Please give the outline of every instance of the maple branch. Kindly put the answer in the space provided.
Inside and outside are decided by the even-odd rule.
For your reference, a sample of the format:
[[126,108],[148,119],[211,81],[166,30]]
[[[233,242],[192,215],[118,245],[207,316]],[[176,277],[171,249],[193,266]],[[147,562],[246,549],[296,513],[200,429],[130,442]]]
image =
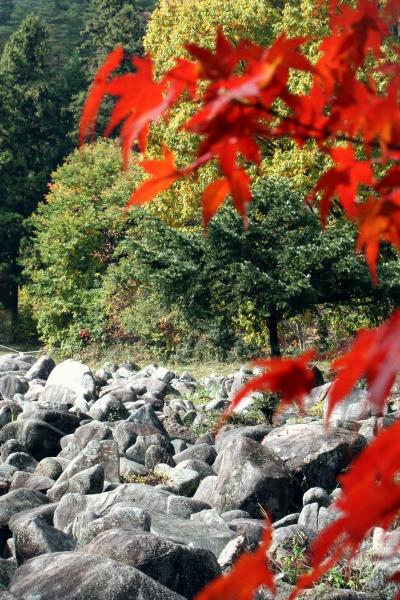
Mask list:
[[[321,135],[318,136],[302,134],[296,132],[296,136],[307,141],[311,139],[317,140],[318,139],[327,139],[332,136],[337,141],[343,141],[354,144],[367,146],[371,148],[380,149],[380,144],[377,142],[366,142],[358,138],[342,134],[338,135],[331,131],[332,130],[317,127],[311,124],[301,122],[300,120],[289,116],[284,117],[277,111],[271,108],[268,109],[260,103],[256,103],[255,106],[269,115],[280,118],[283,121],[288,122],[301,127],[307,131],[313,131]],[[400,145],[388,144],[387,145],[388,150],[400,151]],[[272,135],[275,137],[281,137],[280,133],[271,131]]]

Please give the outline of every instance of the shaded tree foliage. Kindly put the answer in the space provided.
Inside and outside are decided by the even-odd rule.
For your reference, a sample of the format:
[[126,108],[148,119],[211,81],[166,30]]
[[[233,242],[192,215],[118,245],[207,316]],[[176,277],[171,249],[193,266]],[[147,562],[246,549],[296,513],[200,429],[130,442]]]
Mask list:
[[224,207],[209,225],[207,236],[195,231],[179,231],[164,224],[159,219],[142,215],[138,217],[130,239],[123,242],[127,265],[131,264],[130,276],[151,295],[155,296],[165,312],[174,307],[189,326],[212,336],[215,344],[227,353],[238,340],[238,316],[246,305],[257,318],[254,325],[261,331],[268,331],[270,351],[274,355],[280,355],[278,328],[281,319],[300,314],[311,307],[323,304],[349,304],[356,300],[379,306],[377,314],[387,313],[392,306],[400,302],[400,261],[389,249],[381,265],[382,287],[372,287],[365,262],[354,255],[354,243],[355,235],[353,227],[342,219],[332,219],[325,233],[321,232],[318,216],[305,206],[298,194],[293,191],[288,180],[270,178],[258,180],[253,187],[253,200],[248,213],[249,227],[245,232],[240,218],[231,206]]
[[54,92],[45,67],[45,57],[49,50],[47,30],[36,17],[28,17],[7,43],[0,60],[0,102],[1,124],[0,151],[0,221],[2,225],[2,234],[0,238],[0,270],[4,303],[12,308],[14,324],[16,322],[18,306],[17,295],[20,270],[17,260],[21,239],[25,232],[24,219],[30,215],[45,191],[49,175],[59,159],[59,151],[57,144],[58,110]]

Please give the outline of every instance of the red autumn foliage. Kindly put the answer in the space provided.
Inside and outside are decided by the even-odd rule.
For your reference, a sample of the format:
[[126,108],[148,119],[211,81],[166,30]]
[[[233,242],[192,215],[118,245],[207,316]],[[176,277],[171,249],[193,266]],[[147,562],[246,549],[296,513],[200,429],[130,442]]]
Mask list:
[[400,310],[397,310],[383,325],[373,330],[364,330],[359,332],[349,352],[334,361],[331,367],[340,373],[334,382],[329,395],[329,403],[326,417],[327,421],[335,406],[349,394],[360,379],[365,378],[368,384],[368,398],[374,415],[379,416],[383,415],[386,400],[391,390],[400,367]]
[[252,379],[238,392],[230,403],[229,407],[225,413],[224,419],[228,417],[246,396],[257,391],[274,392],[281,394],[281,400],[280,404],[281,408],[294,402],[298,404],[300,411],[304,411],[303,401],[305,396],[308,395],[315,384],[315,375],[312,369],[309,365],[310,361],[315,357],[315,352],[311,350],[304,353],[299,357],[292,359],[275,358],[256,360],[253,364],[258,367],[262,367],[266,372]]
[[383,431],[352,464],[351,468],[340,480],[342,491],[340,498],[336,501],[336,506],[340,512],[338,518],[317,537],[312,546],[312,571],[299,579],[296,591],[290,596],[290,600],[294,600],[302,589],[310,587],[343,556],[349,557],[355,554],[363,540],[375,525],[387,529],[398,515],[400,504],[400,483],[398,479],[400,468],[400,421],[387,430]]
[[[359,230],[357,248],[364,252],[373,279],[377,284],[377,262],[382,241],[400,249],[400,167],[395,164],[400,158],[400,87],[399,48],[394,48],[395,61],[385,59],[381,47],[400,17],[399,0],[358,0],[352,4],[339,0],[329,0],[330,34],[321,41],[319,59],[312,66],[301,51],[308,39],[280,37],[267,49],[246,41],[234,45],[219,31],[215,53],[192,44],[186,47],[194,60],[181,60],[157,82],[154,78],[151,58],[134,59],[136,72],[112,77],[112,73],[122,64],[122,49],[114,50],[97,74],[83,111],[80,132],[81,141],[93,134],[101,100],[109,94],[117,100],[106,133],[119,126],[126,163],[133,144],[145,151],[150,125],[166,116],[184,93],[196,99],[198,110],[183,127],[199,136],[198,158],[190,165],[177,170],[171,151],[165,148],[161,160],[143,160],[142,167],[151,176],[133,194],[130,204],[146,203],[180,178],[195,174],[204,163],[217,160],[221,176],[206,188],[203,197],[203,218],[206,225],[229,194],[245,222],[247,205],[251,200],[250,178],[246,170],[248,163],[259,165],[261,159],[260,140],[289,136],[300,146],[313,139],[334,164],[319,180],[310,199],[319,198],[322,223],[326,221],[332,201],[337,199],[348,217]],[[382,432],[341,479],[342,494],[337,504],[341,512],[337,520],[318,537],[313,546],[312,571],[300,579],[292,599],[304,588],[310,586],[346,552],[354,553],[374,526],[388,527],[400,510],[400,486],[396,477],[400,469],[400,422]],[[350,350],[332,365],[339,373],[331,391],[328,414],[345,398],[360,378],[367,379],[371,405],[375,414],[381,414],[400,366],[400,310],[379,328],[359,332]],[[301,409],[304,396],[313,387],[314,379],[308,363],[313,356],[306,354],[296,359],[273,359],[260,362],[266,372],[251,381],[237,396],[229,408],[229,414],[245,395],[258,389],[281,392],[283,405],[295,401]],[[217,580],[198,596],[198,600],[250,600],[260,584],[274,590],[274,581],[265,559],[271,535],[269,530],[257,552],[240,557],[229,575]],[[311,92],[304,96],[292,94],[288,86],[289,70],[306,70],[312,78]],[[375,58],[375,73],[385,78],[385,86],[378,87],[368,70],[367,59]],[[286,106],[285,117],[275,108],[277,99]],[[385,176],[379,176],[382,164],[390,167]]]
[[145,182],[132,196],[128,202],[128,206],[138,204],[142,204],[150,200],[161,191],[167,189],[179,176],[179,172],[175,165],[173,154],[168,148],[164,147],[163,154],[163,159],[159,160],[150,160],[142,161],[141,165],[143,169],[153,177]]
[[320,190],[324,192],[320,202],[321,221],[325,226],[327,219],[331,202],[334,196],[338,197],[343,208],[349,216],[354,217],[356,213],[355,197],[357,189],[360,184],[372,184],[374,180],[371,165],[369,161],[357,161],[355,157],[354,149],[351,145],[343,148],[332,148],[329,153],[336,165],[329,169],[319,180],[312,194],[309,199],[311,201]]

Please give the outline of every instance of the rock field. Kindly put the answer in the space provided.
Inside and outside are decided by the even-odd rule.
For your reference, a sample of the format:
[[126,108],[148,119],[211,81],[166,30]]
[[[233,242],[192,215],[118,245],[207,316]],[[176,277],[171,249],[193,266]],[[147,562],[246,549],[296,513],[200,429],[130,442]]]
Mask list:
[[[0,358],[0,600],[165,600],[192,599],[210,580],[228,571],[241,552],[255,550],[262,536],[266,512],[273,521],[272,563],[276,570],[280,600],[287,598],[295,578],[307,565],[307,551],[314,536],[337,517],[334,500],[341,494],[336,479],[373,437],[374,422],[365,405],[365,391],[357,390],[332,414],[330,431],[325,430],[322,421],[330,384],[317,386],[307,400],[307,416],[301,417],[295,409],[287,410],[271,423],[266,412],[252,422],[251,418],[262,398],[259,394],[244,400],[233,421],[213,436],[213,425],[235,391],[254,373],[244,368],[228,377],[210,376],[198,382],[187,373],[179,376],[164,367],[108,364],[95,372],[72,358],[57,365],[46,354],[37,359],[27,354],[10,354]],[[386,581],[400,566],[400,557],[390,551],[400,540],[399,529],[386,534],[376,527],[352,565],[339,565],[316,589],[306,592],[302,597],[326,600],[394,599],[395,586]],[[387,427],[399,416],[395,399],[382,424]],[[267,592],[259,590],[257,600],[270,599]]]

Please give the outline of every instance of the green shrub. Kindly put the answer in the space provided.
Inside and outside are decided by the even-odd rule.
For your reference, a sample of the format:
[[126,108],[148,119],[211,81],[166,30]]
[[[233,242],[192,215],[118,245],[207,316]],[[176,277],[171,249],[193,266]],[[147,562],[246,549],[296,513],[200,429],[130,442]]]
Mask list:
[[28,280],[27,291],[41,337],[48,344],[69,352],[78,349],[90,340],[99,341],[104,338],[107,327],[107,310],[102,288],[104,274],[113,260],[115,246],[124,234],[128,217],[121,209],[125,205],[133,181],[122,169],[120,150],[114,142],[100,140],[95,145],[76,150],[53,175],[48,196],[30,220],[32,243],[27,249],[23,260],[25,276]]

